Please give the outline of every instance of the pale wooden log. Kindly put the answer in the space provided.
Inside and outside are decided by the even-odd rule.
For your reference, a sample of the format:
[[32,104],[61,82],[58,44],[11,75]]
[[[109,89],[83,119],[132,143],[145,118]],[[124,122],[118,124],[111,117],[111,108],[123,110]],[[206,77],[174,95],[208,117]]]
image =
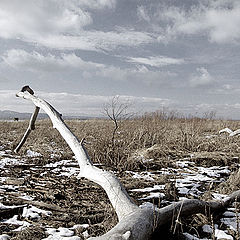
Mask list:
[[15,148],[14,152],[17,153],[18,153],[21,148],[25,142],[29,135],[31,131],[35,129],[35,122],[40,109],[39,107],[35,107],[35,110],[31,117],[28,128],[27,129],[24,135],[16,148]]
[[91,240],[115,240],[119,239],[126,240],[146,240],[151,239],[151,235],[158,229],[162,226],[169,223],[178,224],[177,220],[179,217],[183,217],[190,216],[194,214],[200,213],[208,215],[222,211],[228,207],[232,203],[240,200],[240,191],[236,191],[230,195],[222,201],[210,201],[208,202],[196,199],[190,199],[175,203],[160,209],[156,208],[144,208],[135,212],[130,214],[119,222],[115,227],[105,234],[99,237],[88,238]]
[[53,123],[53,127],[57,129],[68,144],[72,150],[79,164],[80,168],[80,172],[79,177],[84,177],[100,185],[106,192],[110,201],[116,212],[119,219],[120,220],[125,216],[139,208],[131,199],[122,185],[116,177],[111,173],[104,170],[98,168],[93,165],[87,152],[82,142],[79,141],[77,137],[73,134],[67,126],[62,119],[60,114],[48,103],[44,100],[37,97],[31,94],[28,91],[20,92],[16,94],[19,97],[30,100],[38,107],[44,110],[48,115]]

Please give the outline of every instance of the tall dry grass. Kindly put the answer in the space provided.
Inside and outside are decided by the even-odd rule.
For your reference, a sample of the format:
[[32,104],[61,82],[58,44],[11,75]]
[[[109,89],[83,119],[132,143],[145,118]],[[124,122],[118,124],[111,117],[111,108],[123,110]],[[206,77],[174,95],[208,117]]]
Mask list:
[[[197,153],[206,152],[210,154],[215,152],[240,156],[239,137],[229,137],[226,135],[218,136],[218,131],[223,128],[228,127],[234,129],[240,128],[240,121],[231,121],[217,120],[210,118],[183,117],[173,112],[158,112],[146,114],[142,116],[131,119],[119,121],[119,127],[118,131],[115,135],[114,141],[112,141],[112,133],[114,130],[114,125],[112,121],[103,119],[83,120],[66,120],[67,124],[73,132],[79,139],[86,138],[86,146],[93,161],[120,171],[126,169],[130,170],[142,167],[145,158],[152,158],[153,160],[165,162],[169,160],[190,155],[192,153]],[[36,130],[32,132],[29,138],[21,151],[23,154],[28,148],[41,153],[45,161],[49,161],[49,155],[53,153],[61,159],[72,158],[72,153],[68,146],[58,132],[52,128],[50,120],[38,120],[36,124]],[[28,125],[28,121],[12,122],[1,121],[0,124],[1,129],[0,138],[0,145],[7,144],[14,149]]]

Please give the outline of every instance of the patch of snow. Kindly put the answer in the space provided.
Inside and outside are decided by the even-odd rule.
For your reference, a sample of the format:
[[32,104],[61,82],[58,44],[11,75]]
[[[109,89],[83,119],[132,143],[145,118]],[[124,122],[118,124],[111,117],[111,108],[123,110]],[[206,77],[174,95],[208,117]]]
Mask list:
[[225,231],[217,229],[215,229],[215,236],[217,240],[220,239],[218,240],[222,239],[229,240],[233,240],[233,237],[225,232]]
[[7,177],[0,177],[0,181],[3,182],[4,182],[9,178]]
[[89,226],[89,224],[78,224],[76,225],[75,225],[71,228],[69,229],[73,229],[82,228],[80,227],[84,228],[88,228]]
[[40,157],[43,156],[39,153],[31,150],[27,150],[26,155],[28,157]]
[[128,173],[132,174],[132,177],[138,179],[144,179],[148,181],[154,181],[154,180],[153,176],[155,175],[149,172],[143,172],[139,173],[131,171],[126,171],[126,173]]
[[80,168],[68,167],[69,168],[65,167],[61,167],[63,168],[59,170],[62,172],[58,175],[56,176],[65,176],[69,177],[73,175],[76,175],[80,173]]
[[227,211],[223,213],[223,216],[229,218],[237,216],[236,215],[236,213],[229,211]]
[[50,235],[46,238],[42,239],[43,240],[81,240],[81,238],[76,236],[72,236],[74,235],[74,231],[70,230],[71,229],[59,227],[58,229],[52,228],[48,228],[46,232],[46,233]]
[[34,206],[29,206],[31,207],[24,207],[22,215],[22,217],[32,219],[39,219],[41,218],[39,214],[42,214],[48,216],[52,214],[52,212],[50,211],[43,210],[38,208]]
[[142,162],[145,163],[151,162],[155,159],[142,159]]
[[212,135],[208,135],[204,138],[209,139],[219,136],[214,134]]
[[209,240],[207,238],[203,238],[201,239],[195,236],[188,233],[183,233],[183,237],[184,236],[186,240]]
[[53,163],[46,164],[44,167],[52,167],[63,166],[71,164],[72,166],[73,163],[77,165],[77,163],[72,161],[73,160],[63,160]]
[[133,189],[129,191],[136,192],[149,192],[159,190],[163,190],[165,187],[165,185],[154,185],[153,187],[149,187],[142,189]]
[[40,176],[43,176],[47,174],[49,172],[46,171],[42,173],[41,172]]
[[184,201],[189,199],[190,198],[183,197],[179,197],[179,201]]
[[25,221],[21,221],[17,219],[18,217],[18,215],[14,215],[12,218],[5,220],[1,220],[0,222],[3,223],[9,224],[18,225],[25,227],[27,227],[31,225],[31,224]]
[[160,192],[155,193],[151,192],[149,196],[138,199],[141,200],[148,200],[154,198],[158,198],[162,199],[165,195],[164,193],[158,193]]
[[206,224],[202,226],[203,231],[206,233],[212,233],[212,227],[209,225]]
[[17,165],[24,162],[24,160],[21,160],[13,158],[4,158],[0,160],[0,168],[4,168],[6,164],[7,165]]
[[182,194],[187,195],[189,192],[191,190],[185,187],[179,187],[178,190],[180,194]]
[[5,155],[5,151],[0,151],[0,156],[4,156]]
[[189,164],[195,164],[192,162],[188,161],[184,160],[186,161],[177,161],[176,164],[179,168],[180,167],[184,168],[189,166]]
[[20,207],[24,207],[26,205],[19,205],[13,206],[15,205],[9,206],[5,205],[1,203],[0,204],[0,209],[12,209]]
[[82,233],[82,234],[84,238],[88,238],[89,236],[89,234],[87,230]]
[[212,193],[213,198],[217,200],[223,200],[228,196],[224,194]]
[[50,155],[50,158],[54,159],[52,158],[57,158],[61,156],[58,154],[53,153]]
[[220,177],[221,174],[228,174],[226,175],[230,174],[231,171],[227,168],[229,167],[212,166],[214,167],[207,168],[201,167],[196,167],[199,169],[199,173],[204,174],[205,174],[210,177]]
[[145,202],[138,207],[143,208],[157,209],[156,208],[156,207],[153,203],[147,202]]
[[1,190],[5,190],[5,189],[9,190],[13,190],[13,191],[19,188],[18,186],[12,185],[1,185],[0,188]]
[[25,194],[25,195],[17,197],[24,200],[26,200],[30,201],[34,200],[34,198]]
[[0,234],[0,240],[9,240],[10,238],[10,236],[6,234],[2,234],[1,236]]

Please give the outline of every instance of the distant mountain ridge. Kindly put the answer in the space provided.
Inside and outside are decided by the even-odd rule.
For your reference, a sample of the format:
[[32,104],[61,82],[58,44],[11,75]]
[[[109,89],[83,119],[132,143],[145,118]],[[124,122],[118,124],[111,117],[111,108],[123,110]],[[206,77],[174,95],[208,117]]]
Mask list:
[[[22,113],[14,111],[6,110],[0,110],[0,120],[14,120],[16,118],[20,119],[18,120],[23,120],[30,119],[32,113]],[[87,116],[71,116],[67,115],[62,117],[65,119],[80,119],[84,120],[85,119],[89,119],[93,117]],[[39,113],[37,118],[39,119],[43,119],[48,118],[48,115],[44,113]]]
[[[0,119],[5,120],[13,120],[14,118],[18,118],[19,120],[30,119],[30,118],[32,114],[30,113],[22,113],[14,111],[6,110],[1,111],[0,109]],[[39,113],[38,118],[43,119],[48,117],[47,114],[41,113]]]

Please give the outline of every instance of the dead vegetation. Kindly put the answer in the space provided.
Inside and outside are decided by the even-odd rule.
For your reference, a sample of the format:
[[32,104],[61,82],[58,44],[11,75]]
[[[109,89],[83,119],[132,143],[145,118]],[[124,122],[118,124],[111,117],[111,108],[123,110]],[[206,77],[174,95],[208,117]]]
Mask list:
[[[94,120],[74,121],[66,121],[67,124],[79,139],[85,138],[88,150],[93,161],[119,171],[124,170],[132,170],[138,168],[144,167],[143,158],[150,158],[157,162],[165,164],[172,160],[182,157],[193,155],[193,159],[201,160],[201,163],[212,165],[211,161],[221,161],[221,164],[229,164],[229,161],[237,162],[240,152],[238,137],[231,138],[224,134],[218,136],[218,131],[223,128],[228,127],[235,129],[240,128],[240,123],[236,121],[229,121],[209,119],[193,118],[180,118],[172,113],[158,112],[151,114],[147,114],[141,117],[122,121],[119,121],[118,131],[114,135],[114,147],[113,144],[112,135],[115,130],[115,127],[111,120],[104,120],[98,119]],[[49,159],[51,154],[58,155],[60,159],[67,159],[72,156],[72,152],[56,130],[52,128],[50,121],[46,120],[42,120],[36,123],[36,130],[31,133],[28,143],[21,151],[22,155],[29,148],[42,154],[44,160]],[[11,143],[11,148],[13,149],[23,134],[28,124],[27,120],[20,122],[1,122],[2,128],[1,137],[2,141]]]
[[[176,166],[176,160],[188,157],[199,166],[230,166],[233,172],[238,168],[240,153],[240,140],[238,136],[230,137],[224,134],[218,136],[218,131],[226,127],[237,130],[240,126],[240,122],[234,121],[194,118],[183,118],[173,113],[161,112],[151,113],[141,117],[120,121],[117,130],[110,120],[104,120],[100,119],[83,121],[77,120],[66,121],[73,133],[81,139],[85,137],[88,151],[92,160],[103,168],[115,171],[127,189],[147,187],[148,183],[142,179],[133,179],[124,172],[128,170],[149,170],[153,171]],[[52,128],[50,120],[41,120],[36,122],[36,129],[32,133],[20,152],[21,158],[26,158],[26,151],[30,149],[42,155],[34,158],[27,158],[27,162],[13,167],[9,166],[9,172],[1,172],[2,176],[12,177],[9,181],[16,181],[20,192],[36,196],[41,206],[54,212],[52,216],[45,216],[32,227],[20,232],[11,232],[13,239],[34,239],[37,232],[43,237],[47,235],[39,225],[50,225],[54,227],[71,227],[75,224],[85,223],[90,224],[89,235],[99,235],[109,230],[116,224],[117,220],[105,194],[98,186],[87,181],[73,177],[53,177],[49,172],[50,168],[43,167],[47,164],[73,158],[72,152],[56,130]],[[1,130],[0,135],[0,146],[13,151],[28,125],[28,121],[11,122],[4,121],[0,123]],[[184,219],[180,225],[171,227],[167,239],[179,239],[182,231],[190,226],[192,232],[200,231],[199,226],[205,222],[212,222],[203,215],[197,215],[191,219]],[[159,176],[155,183],[166,184],[165,194],[168,201],[178,200],[178,194],[172,182],[165,176]],[[226,193],[239,189],[239,172],[232,174],[228,181],[218,186],[219,192]],[[2,203],[8,205],[16,205],[31,204],[21,198],[12,191],[3,194]],[[0,224],[0,233],[9,233],[10,225]],[[76,233],[81,237],[84,229],[76,229]],[[138,199],[138,193],[130,192],[133,199]],[[155,199],[154,203],[163,206],[160,199]],[[30,174],[29,178],[23,177],[27,170]],[[46,184],[43,188],[39,183]]]

